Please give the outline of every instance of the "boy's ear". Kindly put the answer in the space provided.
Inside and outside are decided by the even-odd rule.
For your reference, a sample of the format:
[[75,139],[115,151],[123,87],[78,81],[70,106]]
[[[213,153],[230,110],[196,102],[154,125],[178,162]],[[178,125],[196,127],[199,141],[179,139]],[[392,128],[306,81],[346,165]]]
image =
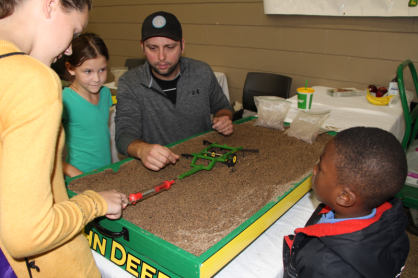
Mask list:
[[75,75],[75,71],[73,66],[68,62],[66,62],[65,65],[69,73],[73,76]]
[[350,207],[354,205],[356,203],[357,199],[356,195],[351,189],[347,187],[343,187],[339,193],[336,198],[336,203],[341,206],[344,207]]

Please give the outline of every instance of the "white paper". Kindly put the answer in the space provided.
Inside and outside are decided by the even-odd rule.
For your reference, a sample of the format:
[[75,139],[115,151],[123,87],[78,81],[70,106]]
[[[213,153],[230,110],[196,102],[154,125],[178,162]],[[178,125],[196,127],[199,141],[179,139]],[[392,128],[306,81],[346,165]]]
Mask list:
[[411,17],[418,16],[418,7],[408,7],[409,0],[264,0],[264,10],[265,14],[287,14],[310,15],[335,16],[367,16],[390,17]]

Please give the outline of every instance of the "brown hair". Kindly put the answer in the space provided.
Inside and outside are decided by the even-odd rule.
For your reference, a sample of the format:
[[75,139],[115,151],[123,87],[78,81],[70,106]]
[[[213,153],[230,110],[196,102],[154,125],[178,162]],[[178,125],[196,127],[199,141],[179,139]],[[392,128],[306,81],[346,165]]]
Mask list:
[[353,188],[360,194],[367,209],[372,209],[377,207],[396,194],[402,189],[407,175],[408,169],[405,152],[400,143],[394,135],[382,129],[369,127],[354,127],[339,132],[334,138],[334,142],[336,150],[336,159],[335,164],[337,172],[337,181],[342,185]]
[[[60,4],[62,8],[63,11],[68,13],[69,12],[73,10],[75,10],[79,12],[83,11],[86,5],[88,6],[88,10],[90,10],[92,5],[92,0],[60,0]],[[14,13],[15,7],[16,7],[23,4],[22,3],[26,0],[1,0],[0,3],[0,19],[6,18]]]
[[[109,57],[108,50],[103,40],[97,35],[93,33],[85,33],[72,40],[72,49],[73,53],[69,56],[66,56],[66,60],[70,65],[74,67],[78,67],[82,65],[86,60],[97,58],[99,56],[104,56],[109,61]],[[72,81],[74,80],[74,76],[70,76],[68,80]]]

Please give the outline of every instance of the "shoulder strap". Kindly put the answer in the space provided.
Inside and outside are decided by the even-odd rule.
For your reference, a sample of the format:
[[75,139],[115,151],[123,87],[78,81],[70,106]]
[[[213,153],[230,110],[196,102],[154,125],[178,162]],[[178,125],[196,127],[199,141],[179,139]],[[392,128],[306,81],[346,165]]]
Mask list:
[[0,55],[0,59],[3,58],[10,56],[17,55],[24,55],[27,53],[21,52],[11,52],[13,53],[9,53],[2,55]]

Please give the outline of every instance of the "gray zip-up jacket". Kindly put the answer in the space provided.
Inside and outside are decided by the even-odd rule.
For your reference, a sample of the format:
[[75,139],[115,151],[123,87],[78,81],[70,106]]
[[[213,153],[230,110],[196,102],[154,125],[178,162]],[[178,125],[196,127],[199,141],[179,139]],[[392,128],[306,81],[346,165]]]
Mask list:
[[121,77],[118,82],[116,113],[115,120],[116,131],[115,138],[117,149],[121,154],[126,155],[128,146],[135,140],[140,139],[152,144],[166,145],[211,129],[212,123],[210,114],[214,114],[223,109],[228,109],[232,112],[232,107],[219,84],[210,66],[203,62],[181,56],[180,62],[181,74],[177,84],[177,97],[175,105],[170,101],[151,75],[148,62],[136,68],[130,70]]

